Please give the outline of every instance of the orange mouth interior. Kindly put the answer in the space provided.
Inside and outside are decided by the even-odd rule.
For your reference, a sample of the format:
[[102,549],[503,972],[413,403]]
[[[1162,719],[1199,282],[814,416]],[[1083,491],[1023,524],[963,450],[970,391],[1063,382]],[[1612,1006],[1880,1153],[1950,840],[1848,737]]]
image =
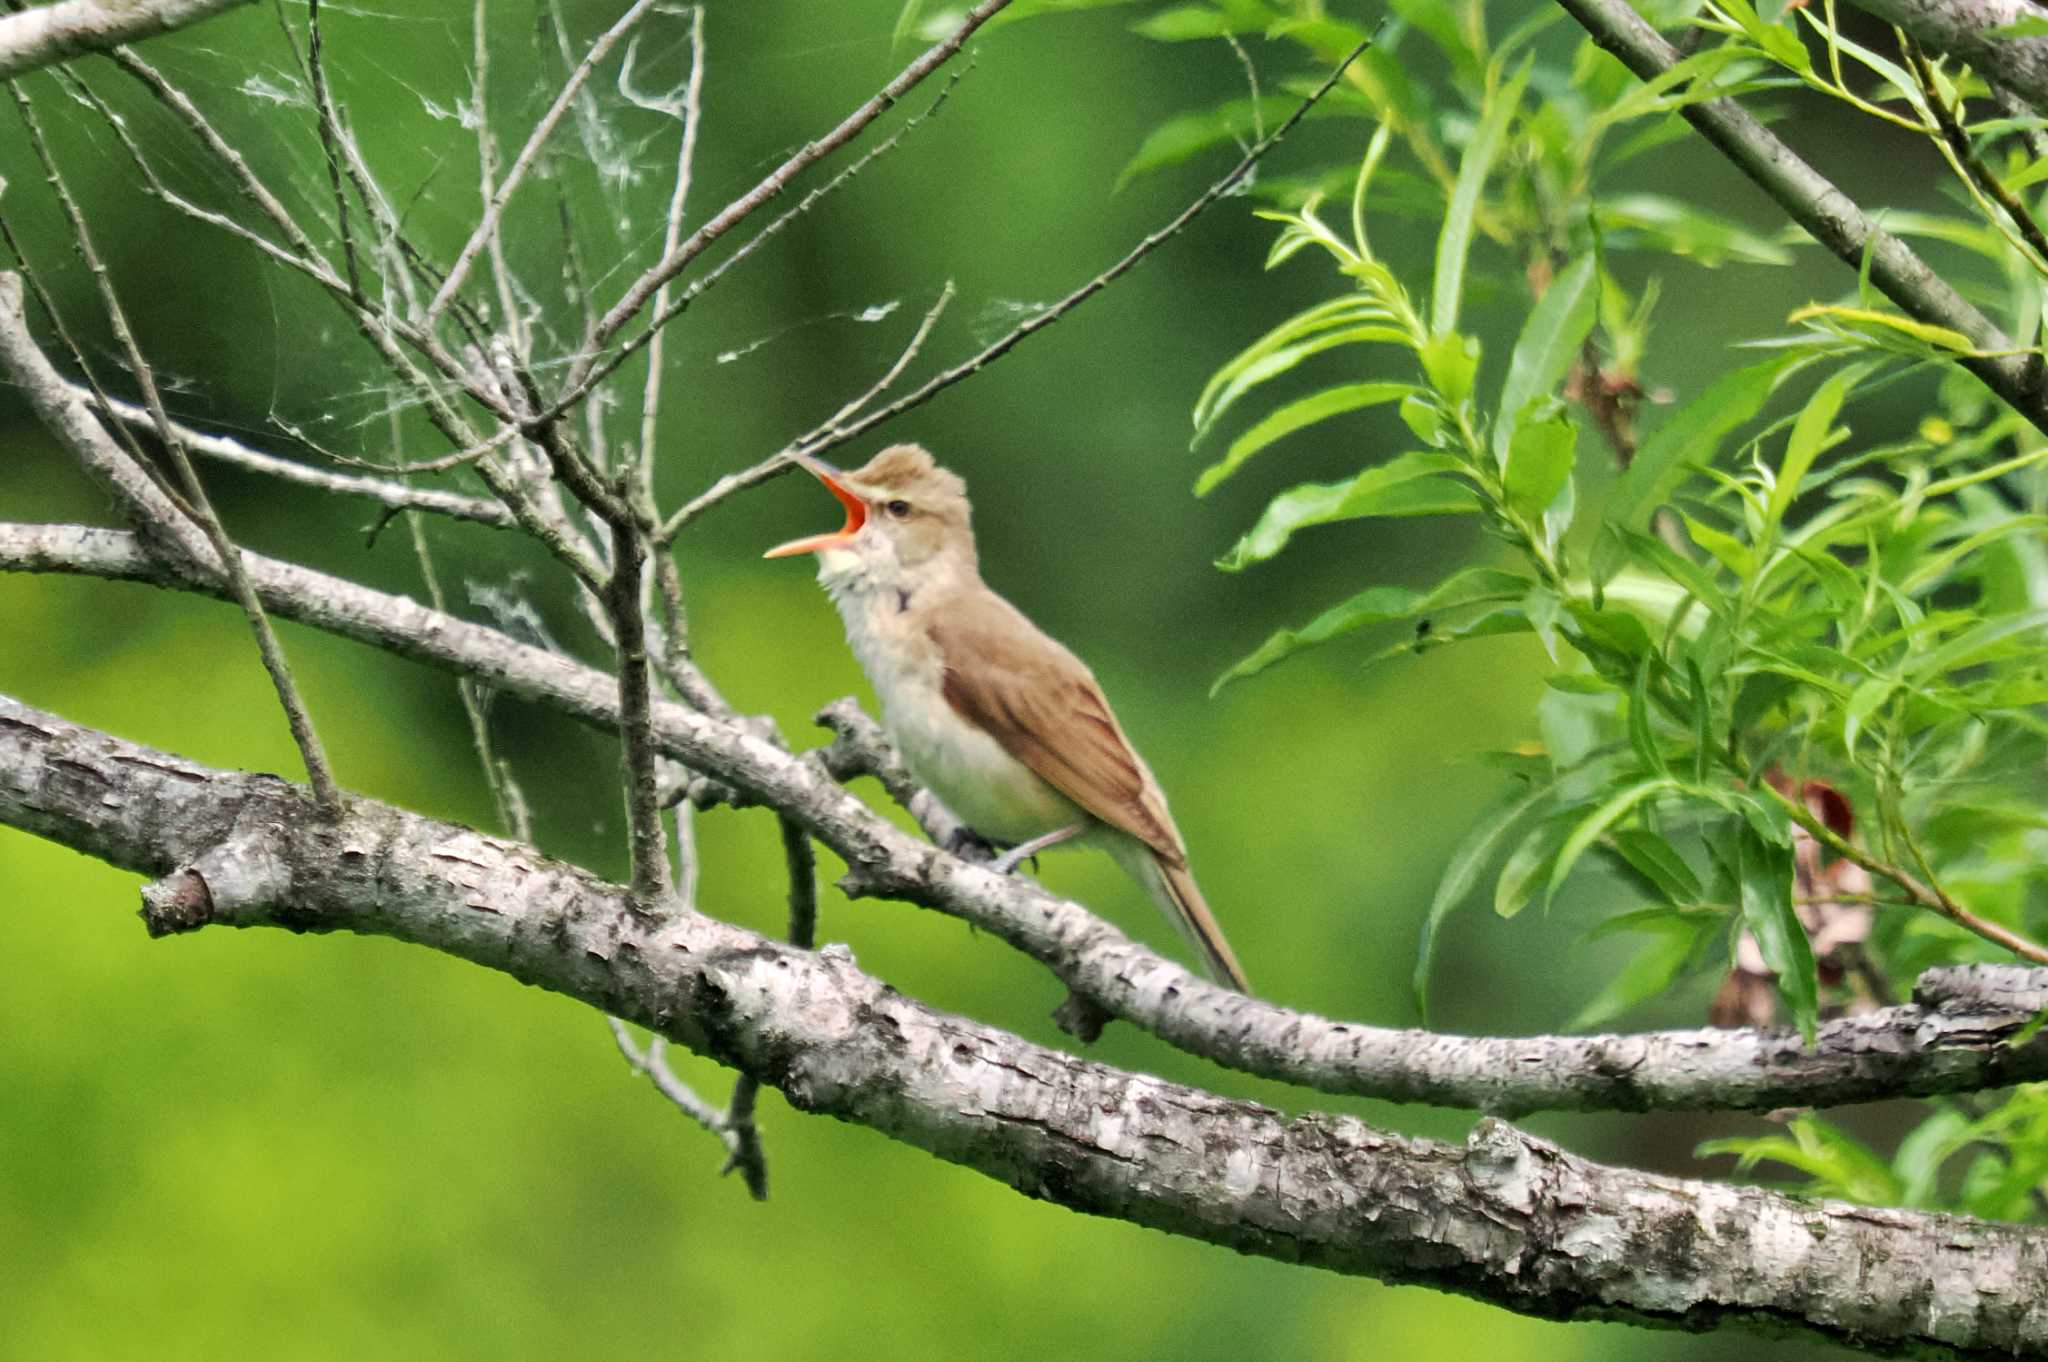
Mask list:
[[867,503],[831,474],[817,468],[810,469],[846,509],[846,522],[838,531],[788,541],[768,550],[763,557],[776,558],[846,546],[867,523],[868,511]]

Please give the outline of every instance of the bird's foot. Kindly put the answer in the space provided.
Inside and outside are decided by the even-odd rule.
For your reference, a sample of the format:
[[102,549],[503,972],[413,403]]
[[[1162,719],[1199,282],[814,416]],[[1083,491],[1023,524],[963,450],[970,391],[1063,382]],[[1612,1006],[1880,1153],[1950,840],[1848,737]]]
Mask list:
[[948,834],[943,843],[944,849],[950,854],[970,860],[988,862],[997,858],[1000,846],[963,823],[958,825]]
[[1012,847],[996,859],[991,868],[1000,874],[1011,874],[1017,865],[1028,859],[1035,859],[1037,853],[1079,835],[1086,825],[1077,823],[1031,839]]

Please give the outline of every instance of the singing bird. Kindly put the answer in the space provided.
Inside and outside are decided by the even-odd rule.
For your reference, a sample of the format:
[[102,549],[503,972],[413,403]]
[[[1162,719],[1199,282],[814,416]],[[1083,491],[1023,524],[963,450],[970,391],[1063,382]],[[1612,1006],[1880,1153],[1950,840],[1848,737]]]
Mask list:
[[766,552],[769,558],[816,552],[821,582],[843,617],[850,646],[877,693],[883,726],[911,773],[981,836],[1010,848],[995,864],[1006,873],[1027,857],[1070,839],[1106,850],[1139,882],[1198,952],[1215,980],[1249,994],[1245,976],[1189,871],[1186,850],[1156,779],[1129,742],[1089,668],[982,581],[964,482],[917,444],[886,448],[856,472],[841,472],[815,460],[801,461],[845,507],[846,523],[837,531],[787,542]]

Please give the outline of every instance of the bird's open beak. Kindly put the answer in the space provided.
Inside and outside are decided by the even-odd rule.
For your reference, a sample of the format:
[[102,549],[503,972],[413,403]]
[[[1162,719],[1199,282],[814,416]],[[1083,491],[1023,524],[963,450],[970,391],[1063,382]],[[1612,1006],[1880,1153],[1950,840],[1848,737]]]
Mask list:
[[847,546],[862,528],[868,519],[868,508],[864,500],[848,488],[836,475],[836,470],[816,459],[801,459],[800,465],[815,475],[846,509],[846,523],[837,531],[789,541],[770,549],[764,554],[764,558],[775,558]]

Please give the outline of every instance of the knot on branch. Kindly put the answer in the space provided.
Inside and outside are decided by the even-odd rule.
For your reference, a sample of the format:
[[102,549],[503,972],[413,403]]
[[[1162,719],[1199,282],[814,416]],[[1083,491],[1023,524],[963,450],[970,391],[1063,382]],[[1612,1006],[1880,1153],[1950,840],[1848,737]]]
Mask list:
[[1051,1014],[1051,1018],[1059,1029],[1085,1044],[1091,1044],[1098,1040],[1108,1023],[1115,1019],[1114,1014],[1079,993],[1070,992],[1066,998]]
[[1525,1214],[1535,1209],[1542,1174],[1537,1157],[1546,1151],[1545,1147],[1498,1117],[1484,1116],[1468,1134],[1464,1170],[1475,1192],[1488,1202]]
[[199,929],[213,921],[215,905],[211,889],[203,875],[195,868],[187,867],[143,886],[141,891],[142,907],[139,912],[149,936],[154,939]]

